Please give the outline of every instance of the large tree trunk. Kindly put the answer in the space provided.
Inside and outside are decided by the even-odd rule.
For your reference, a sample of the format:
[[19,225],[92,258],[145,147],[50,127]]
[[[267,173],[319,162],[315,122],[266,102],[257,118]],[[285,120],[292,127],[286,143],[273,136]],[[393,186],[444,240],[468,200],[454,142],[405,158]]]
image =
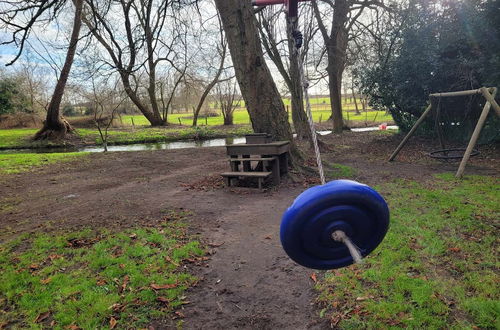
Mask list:
[[289,71],[290,81],[289,88],[291,95],[292,115],[292,119],[296,134],[298,139],[311,140],[311,131],[308,122],[307,116],[304,109],[304,96],[302,83],[300,72],[301,60],[295,46],[295,41],[292,35],[293,29],[294,27],[290,19],[287,19],[287,29],[288,43],[290,67]]
[[341,73],[339,77],[338,71],[342,71],[338,67],[338,63],[333,58],[329,56],[329,58],[327,70],[329,78],[329,88],[331,107],[332,113],[331,117],[333,121],[333,133],[341,133],[343,128],[342,102],[341,99],[341,88],[342,80]]
[[62,69],[53,94],[47,111],[46,120],[41,130],[36,133],[35,140],[58,138],[64,138],[67,133],[72,130],[72,129],[68,122],[60,117],[60,106],[64,93],[66,84],[70,73],[77,47],[82,21],[83,0],[72,0],[75,7],[75,13],[72,33],[64,65]]
[[290,140],[293,146],[292,134],[283,102],[268,67],[265,62],[258,33],[257,26],[250,1],[234,0],[215,0],[216,5],[221,17],[229,46],[234,67],[239,86],[251,119],[253,130],[257,133],[269,133],[277,140]]
[[348,40],[348,32],[345,26],[349,16],[349,3],[345,0],[337,0],[335,4],[333,23],[331,30],[330,41],[327,48],[328,56],[328,68],[330,97],[332,108],[333,130],[336,133],[341,133],[343,127],[342,104],[341,92],[342,84],[342,77],[346,63]]
[[334,11],[332,24],[329,36],[326,27],[322,21],[320,13],[316,2],[313,2],[313,7],[316,18],[326,46],[328,60],[327,71],[329,78],[329,84],[330,98],[332,110],[333,132],[337,133],[341,133],[343,128],[342,107],[341,96],[342,76],[345,66],[347,56],[348,32],[346,25],[349,19],[350,10],[349,6],[350,2],[347,0],[336,0],[334,3]]

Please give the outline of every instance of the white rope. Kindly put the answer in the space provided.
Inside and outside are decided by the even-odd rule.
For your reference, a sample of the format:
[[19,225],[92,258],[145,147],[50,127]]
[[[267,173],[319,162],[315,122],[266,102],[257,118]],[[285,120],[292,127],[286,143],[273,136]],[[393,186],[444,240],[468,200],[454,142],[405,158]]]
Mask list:
[[[316,132],[314,125],[310,102],[308,90],[309,86],[309,81],[306,79],[304,69],[304,64],[301,60],[301,52],[299,47],[295,47],[297,57],[299,60],[299,73],[304,93],[304,97],[306,101],[306,110],[314,148],[318,170],[322,186],[326,183],[322,162],[321,155],[318,144]],[[355,263],[362,263],[363,259],[359,249],[342,230],[338,230],[331,234],[333,240],[343,243],[348,249]],[[295,20],[292,27],[292,31],[294,31],[297,25],[297,20]]]
[[[318,144],[316,132],[314,125],[309,96],[308,90],[309,86],[309,81],[306,79],[304,71],[304,64],[299,62],[299,72],[302,85],[304,93],[304,97],[306,101],[306,110],[309,124],[311,133],[311,140],[312,138],[315,153],[318,170],[322,186],[326,183],[322,162],[321,156]],[[301,53],[299,48],[295,48],[297,54],[296,54],[300,62],[301,57]]]
[[341,242],[345,244],[349,251],[355,263],[362,263],[363,261],[362,256],[359,249],[342,230],[338,230],[332,233],[332,239],[338,242]]

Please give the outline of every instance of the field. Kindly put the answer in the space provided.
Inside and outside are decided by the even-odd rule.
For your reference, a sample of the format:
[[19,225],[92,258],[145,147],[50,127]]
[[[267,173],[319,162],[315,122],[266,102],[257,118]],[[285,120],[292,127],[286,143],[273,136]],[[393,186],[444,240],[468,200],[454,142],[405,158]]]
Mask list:
[[[348,103],[349,99],[345,99],[343,107],[343,117],[349,124],[357,126],[373,126],[385,122],[392,122],[392,117],[384,111],[375,111],[371,109],[365,112],[361,111],[361,105],[359,100],[358,105],[361,112],[360,116],[355,114],[355,106],[353,102]],[[315,97],[311,99],[311,105],[314,123],[321,123],[325,122],[330,118],[331,112],[328,98]],[[174,124],[191,125],[193,116],[192,113],[176,113],[168,115],[168,122]],[[243,106],[244,102],[240,101],[240,107],[235,110],[233,119],[235,124],[250,124],[250,119],[247,111]],[[123,115],[120,121],[124,125],[148,125],[149,123],[145,117],[141,115]],[[221,115],[212,117],[212,116],[205,117],[201,112],[198,121],[198,125],[203,125],[214,126],[223,125],[223,118]],[[284,104],[289,110],[289,116],[290,122],[292,122],[290,108],[290,99],[283,99]],[[216,109],[214,113],[220,113]]]

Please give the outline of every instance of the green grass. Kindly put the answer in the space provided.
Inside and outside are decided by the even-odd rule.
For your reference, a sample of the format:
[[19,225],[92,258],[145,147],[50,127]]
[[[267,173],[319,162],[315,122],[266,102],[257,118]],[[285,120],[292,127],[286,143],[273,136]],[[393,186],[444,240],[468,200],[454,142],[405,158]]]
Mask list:
[[47,154],[25,153],[17,153],[13,154],[0,154],[0,174],[8,174],[24,172],[49,164],[72,161],[87,155],[87,153],[59,153]]
[[[122,144],[163,142],[183,140],[199,140],[224,137],[229,136],[242,136],[253,132],[250,126],[233,126],[225,128],[205,127],[192,127],[174,128],[168,127],[162,128],[140,127],[134,129],[130,128],[124,129],[109,129],[108,144]],[[65,146],[64,144],[41,142],[34,142],[29,139],[36,133],[36,130],[30,129],[2,129],[0,132],[0,149],[19,148],[35,148],[57,146]],[[84,142],[90,144],[103,144],[97,129],[85,129],[81,128],[76,130],[76,134],[81,137]]]
[[0,129],[0,148],[23,147],[29,147],[32,143],[29,139],[38,131],[35,129]]
[[500,192],[498,179],[486,176],[470,176],[458,181],[451,175],[437,175],[432,184],[425,185],[405,180],[383,185],[380,189],[388,201],[391,211],[391,227],[384,241],[371,256],[366,259],[364,264],[325,273],[325,278],[316,285],[319,295],[318,301],[323,308],[320,315],[330,318],[333,325],[346,329],[411,328],[415,329],[432,328],[463,329],[500,327],[500,292],[498,284],[498,246],[500,210]]
[[[230,136],[241,136],[252,132],[250,127],[235,126],[223,130],[214,128],[204,127],[165,128],[139,128],[132,130],[109,130],[108,144],[119,144],[148,143],[163,142],[183,140],[200,140]],[[102,144],[98,131],[94,129],[78,129],[77,134],[82,138],[90,143]]]
[[[345,120],[360,122],[366,122],[374,125],[377,123],[392,121],[392,116],[385,113],[385,111],[370,111],[356,115],[352,112],[344,111],[343,116]],[[192,113],[182,113],[180,114],[169,114],[168,119],[168,123],[187,125],[192,125]],[[313,120],[317,123],[327,121],[331,114],[331,111],[325,107],[312,108]],[[124,125],[132,125],[132,118],[134,125],[145,126],[150,124],[145,117],[141,115],[127,115],[122,117],[122,121]],[[235,110],[233,119],[235,124],[250,124],[250,119],[248,113],[245,109]],[[198,125],[218,126],[223,124],[223,118],[220,114],[220,116],[204,118],[204,117],[198,119]],[[290,123],[291,121],[291,112],[290,114]]]
[[109,328],[113,322],[117,321],[117,328],[143,328],[153,319],[172,315],[176,308],[186,303],[184,293],[187,288],[195,284],[197,279],[184,268],[183,264],[189,261],[201,260],[204,252],[197,241],[192,240],[187,236],[185,226],[182,221],[168,221],[161,229],[147,228],[137,228],[116,233],[85,230],[81,232],[25,235],[0,246],[0,305],[3,311],[0,315],[0,326],[37,329],[48,328],[64,329],[72,326],[84,329]]

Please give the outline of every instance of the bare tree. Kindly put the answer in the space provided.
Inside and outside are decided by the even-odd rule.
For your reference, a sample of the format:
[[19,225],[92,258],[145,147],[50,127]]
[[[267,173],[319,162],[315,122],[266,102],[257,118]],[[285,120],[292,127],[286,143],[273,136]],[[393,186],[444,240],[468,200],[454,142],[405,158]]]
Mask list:
[[[127,95],[153,126],[167,125],[166,112],[160,110],[157,88],[157,71],[159,66],[167,63],[182,73],[185,69],[178,67],[179,54],[186,42],[187,29],[183,20],[177,18],[176,12],[179,8],[174,2],[161,0],[86,0],[89,7],[89,13],[84,17],[84,21],[91,33],[106,51],[109,57],[100,59],[118,72]],[[141,74],[146,77],[145,87],[141,85]],[[171,29],[167,31],[164,30],[167,20]],[[115,19],[118,11],[120,16],[119,20]]]
[[[0,22],[13,31],[11,39],[1,43],[1,45],[14,45],[18,47],[18,52],[12,61],[6,65],[11,65],[18,60],[24,49],[31,32],[35,26],[40,23],[46,23],[54,21],[65,5],[67,1],[63,0],[9,1],[0,1]],[[72,129],[68,122],[63,119],[60,114],[60,107],[66,84],[70,73],[77,47],[82,22],[83,0],[72,0],[74,11],[73,26],[64,64],[62,68],[48,107],[46,119],[43,128],[35,134],[35,139],[41,139],[62,138]]]
[[119,88],[116,82],[113,87],[108,86],[108,82],[98,83],[93,75],[92,77],[92,90],[90,96],[94,111],[93,118],[94,124],[98,130],[105,153],[108,151],[108,131],[116,117],[117,113],[126,97],[120,91],[124,90]]
[[187,70],[187,64],[183,70],[172,75],[167,73],[164,77],[160,77],[157,82],[160,95],[160,100],[162,112],[162,117],[166,123],[168,120],[168,115],[169,111],[171,111],[175,96],[178,88],[185,77]]
[[329,78],[329,87],[332,110],[333,130],[336,133],[341,133],[343,128],[341,88],[342,86],[342,76],[346,66],[348,43],[353,36],[350,34],[356,24],[358,24],[361,16],[366,9],[386,8],[382,0],[322,0],[321,2],[326,5],[320,10],[317,0],[313,0],[312,4],[317,22],[324,41],[327,58],[327,66],[326,70]]
[[219,40],[216,47],[219,61],[219,65],[216,69],[215,74],[212,79],[205,87],[197,106],[196,107],[193,114],[193,121],[192,126],[197,126],[197,122],[199,114],[207,97],[216,84],[220,82],[220,77],[226,68],[224,67],[226,59],[227,51],[227,43],[225,39],[224,32],[219,16],[217,16],[219,24]]
[[228,79],[217,84],[216,89],[216,99],[221,111],[224,121],[224,125],[233,125],[233,114],[236,108],[240,106],[239,96],[238,93],[237,82],[232,80]]
[[[286,21],[282,10],[276,10],[276,7],[272,6],[259,12],[259,29],[263,45],[269,57],[277,67],[290,92],[292,109],[292,118],[297,138],[310,140],[311,133],[304,108],[304,99],[302,85],[302,80],[300,74],[300,66],[302,66],[306,58],[310,42],[317,30],[314,24],[311,14],[310,6],[301,6],[301,15],[303,24],[302,28],[303,32],[303,50],[300,55],[296,50],[295,38],[291,35],[295,28],[294,24],[287,16]],[[284,36],[280,34],[280,30],[284,30]],[[285,22],[285,27],[280,29],[283,25],[281,21]],[[288,62],[282,60],[287,56]]]
[[41,114],[46,114],[51,96],[48,91],[49,87],[47,71],[43,66],[38,63],[29,51],[26,51],[20,64],[20,66],[17,71],[18,75],[21,77],[22,83],[21,87],[23,92],[27,97],[29,101],[30,112],[40,115]]

